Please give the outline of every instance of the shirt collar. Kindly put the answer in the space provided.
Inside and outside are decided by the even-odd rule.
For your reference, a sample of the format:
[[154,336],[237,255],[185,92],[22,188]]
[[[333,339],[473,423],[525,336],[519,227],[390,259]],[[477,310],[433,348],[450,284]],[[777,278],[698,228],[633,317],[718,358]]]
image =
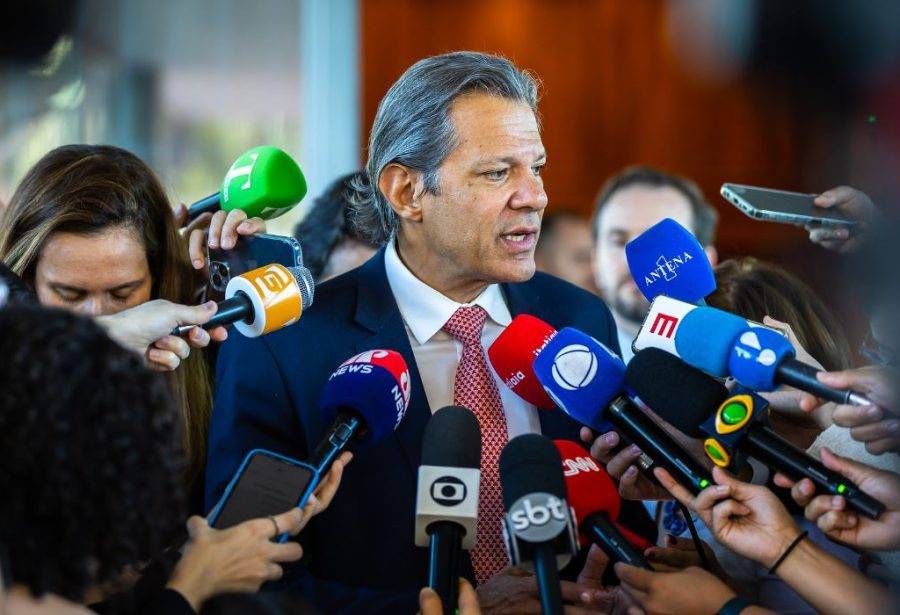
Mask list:
[[473,302],[465,304],[458,303],[429,286],[414,275],[401,260],[395,246],[395,239],[390,239],[385,251],[385,268],[388,281],[404,321],[419,344],[424,344],[439,332],[458,308],[477,305],[484,309],[490,319],[499,325],[506,326],[511,322],[511,315],[498,284],[492,284],[486,287]]

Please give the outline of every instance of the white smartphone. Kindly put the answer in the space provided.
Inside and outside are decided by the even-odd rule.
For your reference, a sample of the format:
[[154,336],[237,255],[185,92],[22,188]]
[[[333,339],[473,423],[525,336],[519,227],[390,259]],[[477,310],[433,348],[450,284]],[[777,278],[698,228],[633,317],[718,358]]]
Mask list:
[[721,195],[745,214],[753,219],[800,225],[816,225],[830,227],[851,227],[858,224],[837,210],[818,207],[814,203],[815,194],[806,194],[739,184],[725,183],[720,190]]

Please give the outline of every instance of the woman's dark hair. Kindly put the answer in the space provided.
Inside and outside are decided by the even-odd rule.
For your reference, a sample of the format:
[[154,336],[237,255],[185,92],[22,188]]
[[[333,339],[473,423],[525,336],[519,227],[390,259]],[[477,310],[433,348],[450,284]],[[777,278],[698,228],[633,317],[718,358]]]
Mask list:
[[782,268],[750,257],[737,260],[726,260],[716,267],[717,289],[705,299],[708,305],[734,313],[751,320],[762,322],[766,315],[790,325],[804,349],[829,371],[842,370],[852,366],[852,353],[850,345],[841,325],[822,299],[807,285],[794,275]]
[[302,245],[305,265],[317,281],[321,277],[329,257],[337,245],[345,238],[352,239],[375,248],[379,247],[370,241],[369,234],[358,228],[353,207],[350,202],[351,182],[364,176],[364,171],[357,171],[341,177],[331,183],[321,195],[315,199],[310,210],[304,219],[295,227],[294,235]]
[[[88,236],[112,229],[129,231],[139,238],[144,248],[152,280],[151,299],[163,299],[182,304],[195,304],[197,277],[189,262],[187,251],[177,229],[170,204],[160,180],[146,164],[131,152],[109,145],[72,144],[59,147],[46,154],[25,174],[0,220],[0,259],[33,290],[36,270],[44,245],[54,232],[66,232]],[[192,353],[177,370],[167,376],[182,414],[183,445],[190,461],[187,483],[197,477],[204,466],[207,429],[211,413],[212,397],[209,371],[202,353]]]
[[24,585],[35,595],[49,593],[80,602],[87,587],[115,580],[124,565],[140,563],[157,555],[185,518],[181,479],[185,462],[178,438],[180,426],[177,409],[162,379],[145,368],[140,357],[114,343],[94,321],[67,312],[36,306],[10,305],[0,310],[0,355],[4,358],[0,376],[0,446],[4,458],[0,479],[0,541],[8,558],[4,571],[12,584]]

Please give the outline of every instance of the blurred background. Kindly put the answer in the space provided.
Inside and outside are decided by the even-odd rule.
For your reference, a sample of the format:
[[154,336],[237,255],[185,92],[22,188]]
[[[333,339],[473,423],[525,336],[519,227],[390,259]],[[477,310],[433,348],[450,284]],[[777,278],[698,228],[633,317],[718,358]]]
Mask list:
[[[107,142],[135,151],[161,175],[174,201],[189,202],[215,191],[230,163],[242,150],[265,142],[285,149],[302,165],[314,197],[332,179],[363,163],[368,129],[382,95],[403,70],[421,57],[456,49],[496,52],[533,71],[543,84],[541,107],[544,141],[550,159],[544,176],[551,206],[589,216],[597,190],[609,175],[630,164],[648,164],[695,179],[721,216],[717,245],[723,257],[749,253],[787,265],[825,293],[834,286],[837,257],[807,242],[803,229],[750,221],[717,195],[723,181],[810,192],[848,183],[865,191],[882,207],[893,208],[900,183],[900,3],[890,0],[628,0],[162,0],[82,0],[78,2],[25,2],[36,20],[43,7],[64,34],[38,63],[5,66],[0,74],[0,200],[7,201],[25,170],[52,147],[71,142]],[[27,28],[4,19],[3,45],[26,56],[41,45]],[[270,223],[274,232],[289,232],[306,207]],[[844,322],[859,321],[849,306],[835,305]]]

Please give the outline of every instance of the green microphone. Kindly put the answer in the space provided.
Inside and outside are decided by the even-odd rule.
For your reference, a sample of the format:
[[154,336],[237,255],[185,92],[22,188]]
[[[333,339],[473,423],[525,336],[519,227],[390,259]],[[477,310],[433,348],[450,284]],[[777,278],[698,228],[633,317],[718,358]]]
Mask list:
[[248,217],[273,218],[284,214],[301,201],[307,192],[307,183],[299,166],[286,152],[273,146],[263,145],[248,150],[239,156],[227,171],[219,191],[192,204],[188,209],[188,222],[207,212],[214,212],[220,209],[227,211],[239,209],[244,211]]

